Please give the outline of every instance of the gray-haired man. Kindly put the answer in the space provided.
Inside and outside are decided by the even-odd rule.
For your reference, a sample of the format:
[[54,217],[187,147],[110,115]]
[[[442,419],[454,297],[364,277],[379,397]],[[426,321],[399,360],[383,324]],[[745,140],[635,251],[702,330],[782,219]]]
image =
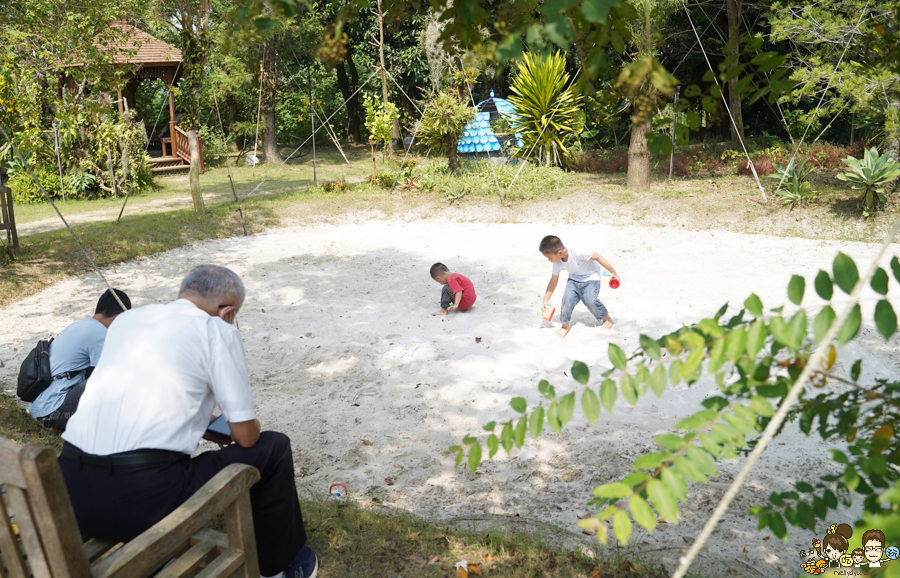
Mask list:
[[[168,304],[146,306],[123,313],[112,327],[90,383],[65,433],[60,463],[83,536],[103,539],[130,540],[169,514],[223,468],[232,463],[246,463],[260,470],[261,480],[250,490],[261,575],[291,578],[315,578],[319,564],[315,554],[308,546],[294,480],[293,463],[289,439],[279,432],[260,432],[246,366],[245,354],[239,331],[232,324],[244,301],[244,288],[238,276],[227,268],[205,265],[193,269],[182,282],[178,300]],[[218,451],[209,451],[192,458],[217,404],[224,412],[234,443]]]

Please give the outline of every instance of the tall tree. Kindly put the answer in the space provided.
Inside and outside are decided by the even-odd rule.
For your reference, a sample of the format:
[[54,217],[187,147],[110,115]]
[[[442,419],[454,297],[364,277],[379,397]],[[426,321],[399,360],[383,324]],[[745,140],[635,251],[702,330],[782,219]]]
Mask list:
[[264,42],[260,70],[260,109],[265,125],[263,137],[263,151],[266,163],[282,163],[282,157],[277,145],[276,114],[275,115],[278,80],[277,68],[275,62],[276,52],[275,47],[276,39],[274,33]]
[[[727,28],[728,38],[726,53],[736,61],[740,55],[741,19],[741,14],[743,6],[743,0],[725,0],[728,24]],[[729,107],[733,122],[730,123],[731,141],[737,145],[743,140],[744,132],[741,97],[737,89],[739,80],[739,75],[728,81]]]

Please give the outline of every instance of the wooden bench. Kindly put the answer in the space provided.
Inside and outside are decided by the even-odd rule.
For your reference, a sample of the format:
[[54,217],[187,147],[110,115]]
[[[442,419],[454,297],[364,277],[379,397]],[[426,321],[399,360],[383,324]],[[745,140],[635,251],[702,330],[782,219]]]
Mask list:
[[[249,489],[259,478],[258,470],[248,465],[233,464],[225,468],[175,511],[127,544],[94,540],[83,542],[55,453],[51,449],[34,445],[22,446],[0,436],[0,481],[4,486],[7,499],[0,499],[0,578],[146,578],[170,562],[155,578],[177,578],[193,572],[197,578],[259,578],[259,571],[249,494]],[[227,535],[204,528],[218,513],[224,513]],[[14,533],[9,516],[13,516],[20,536]]]
[[0,232],[7,231],[11,241],[13,250],[18,251],[19,247],[14,215],[12,190],[0,183]]

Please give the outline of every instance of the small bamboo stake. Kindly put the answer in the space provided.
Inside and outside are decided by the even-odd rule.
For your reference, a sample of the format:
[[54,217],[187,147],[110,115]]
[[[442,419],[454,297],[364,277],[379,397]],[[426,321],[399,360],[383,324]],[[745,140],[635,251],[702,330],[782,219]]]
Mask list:
[[114,197],[117,196],[117,190],[115,177],[113,163],[112,159],[111,150],[108,150],[108,168],[110,175],[112,185],[111,186]]

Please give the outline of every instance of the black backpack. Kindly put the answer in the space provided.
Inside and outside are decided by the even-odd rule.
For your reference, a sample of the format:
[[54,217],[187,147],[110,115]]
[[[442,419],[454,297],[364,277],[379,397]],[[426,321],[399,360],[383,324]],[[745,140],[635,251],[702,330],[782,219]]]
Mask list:
[[19,398],[26,402],[32,402],[44,391],[49,387],[53,380],[50,365],[50,346],[53,341],[52,337],[49,341],[45,340],[39,341],[35,348],[27,355],[21,366],[18,377],[17,394]]

